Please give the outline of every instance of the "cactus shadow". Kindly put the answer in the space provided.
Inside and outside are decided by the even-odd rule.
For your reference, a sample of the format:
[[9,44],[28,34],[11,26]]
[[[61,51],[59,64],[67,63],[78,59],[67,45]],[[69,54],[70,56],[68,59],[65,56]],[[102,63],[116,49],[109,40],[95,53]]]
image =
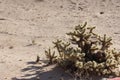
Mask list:
[[[28,65],[28,66],[22,69],[21,70],[22,74],[23,73],[22,77],[21,75],[20,78],[16,77],[13,77],[11,80],[103,80],[103,77],[99,77],[92,75],[93,76],[92,79],[88,78],[90,79],[75,79],[71,76],[65,73],[64,70],[59,67],[55,65],[49,65],[45,63],[48,61],[44,60],[41,60],[40,63],[37,63],[33,61],[25,63]],[[64,79],[61,79],[62,78]]]
[[29,65],[25,68],[21,69],[21,71],[23,74],[23,76],[18,77],[20,78],[16,77],[14,77],[10,80],[60,80],[62,78],[65,80],[71,80],[72,77],[69,75],[65,73],[64,74],[64,70],[54,65],[50,65],[44,64],[46,65],[38,64],[34,63],[36,62],[27,62],[27,65]]

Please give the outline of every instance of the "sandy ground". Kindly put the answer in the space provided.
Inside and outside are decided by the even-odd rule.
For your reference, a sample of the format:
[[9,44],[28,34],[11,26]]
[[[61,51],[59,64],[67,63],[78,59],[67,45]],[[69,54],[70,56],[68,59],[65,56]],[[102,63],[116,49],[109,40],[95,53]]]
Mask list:
[[[54,68],[54,66],[50,66],[48,67],[43,64],[45,63],[39,64],[35,64],[34,62],[36,59],[36,55],[40,55],[40,59],[43,60],[45,59],[44,50],[50,46],[52,46],[52,41],[58,38],[65,39],[68,37],[64,34],[67,32],[71,31],[74,27],[74,26],[84,22],[87,21],[88,25],[95,26],[97,27],[96,32],[102,35],[105,34],[112,37],[113,39],[114,47],[118,49],[120,49],[119,44],[120,46],[120,0],[0,0],[0,80],[59,80],[60,77],[64,77],[65,75],[66,80],[70,78],[68,75],[63,74],[61,69]],[[32,41],[35,41],[35,44],[32,43]],[[40,76],[40,79],[36,79],[39,78]]]

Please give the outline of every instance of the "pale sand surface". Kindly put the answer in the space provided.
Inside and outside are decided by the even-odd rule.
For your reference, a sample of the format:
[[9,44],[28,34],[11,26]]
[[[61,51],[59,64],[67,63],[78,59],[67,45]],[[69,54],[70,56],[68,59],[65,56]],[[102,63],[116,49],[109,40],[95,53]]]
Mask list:
[[[74,26],[84,22],[87,21],[88,25],[95,26],[97,27],[96,32],[100,34],[107,34],[107,35],[112,37],[113,39],[114,47],[118,49],[120,49],[119,44],[120,46],[120,0],[0,0],[0,80],[31,80],[36,80],[36,76],[42,78],[39,80],[58,80],[62,76],[68,78],[64,80],[69,79],[68,75],[66,75],[62,73],[63,71],[59,69],[51,69],[55,67],[53,66],[43,67],[43,63],[41,64],[33,64],[36,59],[36,55],[40,55],[40,57],[43,61],[45,59],[44,50],[50,46],[52,46],[52,41],[58,38],[65,40],[67,37],[64,33],[71,31],[74,27]],[[34,39],[36,45],[30,45]],[[101,15],[100,12],[104,12]],[[10,48],[13,47],[12,49]]]

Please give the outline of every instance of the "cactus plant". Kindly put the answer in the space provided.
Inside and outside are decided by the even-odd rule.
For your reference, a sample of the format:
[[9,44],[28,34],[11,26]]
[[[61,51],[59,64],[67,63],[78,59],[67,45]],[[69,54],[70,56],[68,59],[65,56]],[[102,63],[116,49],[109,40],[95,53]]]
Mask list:
[[[111,40],[112,41],[111,37],[106,37],[106,34],[102,37],[93,32],[95,28],[96,27],[87,27],[87,25],[86,21],[84,25],[80,25],[76,26],[73,32],[66,33],[68,34],[66,35],[70,36],[70,42],[66,42],[58,39],[58,40],[52,43],[56,46],[53,47],[56,48],[58,52],[59,55],[57,56],[55,56],[55,51],[52,55],[50,49],[48,50],[50,51],[45,51],[47,58],[49,58],[50,62],[51,63],[53,63],[55,59],[56,61],[56,63],[60,66],[64,68],[66,70],[72,72],[81,73],[81,72],[89,74],[92,72],[93,74],[102,75],[116,75],[116,72],[112,71],[117,68],[120,63],[120,52],[118,52],[114,49],[111,49],[109,48],[112,44]],[[120,74],[117,74],[117,76],[120,76]]]
[[46,56],[49,60],[49,64],[52,64],[56,62],[56,57],[58,56],[55,56],[55,50],[52,54],[50,47],[47,52],[47,50],[45,50],[45,54]]

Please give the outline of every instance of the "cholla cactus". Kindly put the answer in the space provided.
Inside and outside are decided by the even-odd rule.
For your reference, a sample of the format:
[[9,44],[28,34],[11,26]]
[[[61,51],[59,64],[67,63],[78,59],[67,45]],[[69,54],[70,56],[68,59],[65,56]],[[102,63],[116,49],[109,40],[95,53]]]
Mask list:
[[100,42],[101,46],[101,50],[103,50],[103,51],[108,49],[110,46],[111,45],[112,45],[111,41],[112,41],[111,37],[107,38],[105,33],[104,37],[100,37],[100,35],[98,39]]
[[46,57],[49,59],[49,64],[52,64],[56,62],[57,55],[56,57],[55,54],[55,50],[52,54],[50,47],[47,52],[47,49],[45,52]]
[[[113,70],[118,67],[118,66],[120,63],[120,52],[116,52],[116,50],[114,49],[111,50],[109,47],[112,45],[112,39],[110,37],[106,37],[106,35],[102,36],[104,37],[99,36],[92,31],[96,28],[94,27],[87,27],[87,23],[83,24],[85,25],[80,25],[76,26],[73,32],[70,32],[66,34],[71,37],[70,40],[70,42],[65,42],[61,40],[57,40],[56,42],[53,42],[55,46],[53,47],[56,48],[59,54],[56,58],[55,53],[51,54],[50,48],[48,52],[46,50],[47,55],[46,55],[49,59],[52,64],[55,58],[57,62],[57,63],[66,70],[72,72],[80,73],[81,71],[85,73],[86,72],[87,74],[92,73],[96,74],[100,76],[101,75],[107,75],[116,74]],[[78,46],[73,46],[76,45]],[[118,77],[118,74],[117,75]],[[120,74],[119,75],[120,77]]]

